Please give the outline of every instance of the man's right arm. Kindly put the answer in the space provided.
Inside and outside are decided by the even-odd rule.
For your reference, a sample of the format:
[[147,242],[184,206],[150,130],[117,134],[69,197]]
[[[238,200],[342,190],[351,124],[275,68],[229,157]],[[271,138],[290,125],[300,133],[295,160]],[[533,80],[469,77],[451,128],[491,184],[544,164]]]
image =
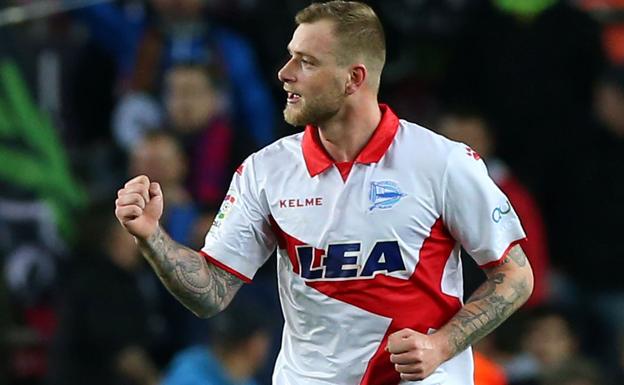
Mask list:
[[115,212],[118,219],[130,234],[134,235],[143,254],[168,290],[184,305],[200,317],[209,317],[224,309],[229,303],[243,283],[239,278],[206,261],[202,255],[172,240],[158,224],[163,210],[163,198],[159,183],[150,182],[146,176],[138,176],[128,182],[118,193]]
[[183,304],[199,317],[208,317],[216,314],[226,307],[244,282],[232,274],[206,261],[204,257],[197,252],[186,247],[172,240],[160,226],[147,240],[138,240],[140,249],[160,279],[170,292]]

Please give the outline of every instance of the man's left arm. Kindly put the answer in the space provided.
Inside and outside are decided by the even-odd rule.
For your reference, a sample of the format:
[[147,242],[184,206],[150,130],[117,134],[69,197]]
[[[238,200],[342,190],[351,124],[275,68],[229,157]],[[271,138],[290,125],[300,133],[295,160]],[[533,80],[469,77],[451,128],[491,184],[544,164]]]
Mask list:
[[429,336],[410,329],[404,329],[389,336],[387,350],[391,354],[390,359],[403,380],[422,380],[431,374],[441,364],[450,359],[494,330],[528,299],[533,289],[533,277],[532,270],[525,254],[519,245],[514,245],[506,254],[499,265],[491,268],[484,269],[487,279],[473,294],[455,316],[439,330]]

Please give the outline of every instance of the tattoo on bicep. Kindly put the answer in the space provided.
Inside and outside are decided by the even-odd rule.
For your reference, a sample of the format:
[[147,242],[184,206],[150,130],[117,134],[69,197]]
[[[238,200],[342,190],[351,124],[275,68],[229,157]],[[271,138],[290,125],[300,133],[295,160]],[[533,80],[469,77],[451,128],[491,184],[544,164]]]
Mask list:
[[526,266],[527,262],[527,258],[521,247],[518,245],[516,245],[510,249],[507,255],[512,260],[518,265],[522,267]]
[[527,258],[521,247],[518,245],[514,245],[507,253],[503,258],[499,266],[506,265],[513,261],[514,262],[521,267],[526,266],[527,262]]
[[470,297],[467,302],[468,303],[478,301],[487,297],[491,295],[495,292],[497,285],[503,283],[505,277],[505,273],[497,273],[492,277],[491,277],[482,284]]

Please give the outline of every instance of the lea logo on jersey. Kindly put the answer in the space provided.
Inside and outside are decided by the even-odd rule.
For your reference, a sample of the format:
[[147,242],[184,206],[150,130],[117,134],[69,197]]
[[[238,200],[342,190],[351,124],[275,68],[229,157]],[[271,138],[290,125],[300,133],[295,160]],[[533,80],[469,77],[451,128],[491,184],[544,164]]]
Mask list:
[[388,273],[398,271],[405,271],[405,266],[399,246],[398,241],[377,241],[363,263],[359,262],[362,256],[360,242],[330,244],[326,250],[316,249],[308,245],[296,247],[297,257],[299,261],[301,277],[307,280],[326,280],[356,278],[370,278],[379,273]]

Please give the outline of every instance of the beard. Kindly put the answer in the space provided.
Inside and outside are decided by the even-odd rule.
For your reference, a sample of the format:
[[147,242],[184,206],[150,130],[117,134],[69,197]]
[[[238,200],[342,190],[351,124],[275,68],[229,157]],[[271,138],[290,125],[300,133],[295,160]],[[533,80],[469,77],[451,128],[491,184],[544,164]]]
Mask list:
[[324,122],[328,120],[337,114],[343,106],[345,95],[336,88],[324,94],[313,97],[302,97],[296,105],[291,105],[287,104],[283,112],[284,118],[286,122],[294,126],[304,126],[310,124],[315,126],[319,126]]

